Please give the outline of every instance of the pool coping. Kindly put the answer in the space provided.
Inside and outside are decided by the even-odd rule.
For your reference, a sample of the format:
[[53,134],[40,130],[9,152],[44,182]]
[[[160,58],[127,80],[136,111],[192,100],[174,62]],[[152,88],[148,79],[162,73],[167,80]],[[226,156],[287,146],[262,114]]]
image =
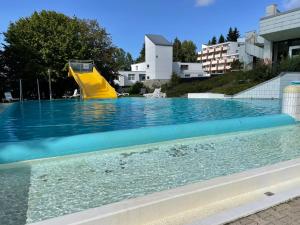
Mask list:
[[[58,225],[62,224],[67,225],[94,225],[98,224],[113,225],[119,225],[123,224],[138,225],[154,222],[162,218],[170,217],[179,213],[199,207],[205,206],[241,195],[247,193],[300,178],[300,158],[283,162],[256,169],[249,170],[244,172],[222,177],[216,178],[210,180],[184,186],[173,189],[115,203],[70,214],[30,224],[28,225]],[[239,214],[235,216],[234,220],[246,215],[246,211],[241,210]],[[289,199],[282,197],[278,203]],[[261,204],[256,204],[257,208]]]

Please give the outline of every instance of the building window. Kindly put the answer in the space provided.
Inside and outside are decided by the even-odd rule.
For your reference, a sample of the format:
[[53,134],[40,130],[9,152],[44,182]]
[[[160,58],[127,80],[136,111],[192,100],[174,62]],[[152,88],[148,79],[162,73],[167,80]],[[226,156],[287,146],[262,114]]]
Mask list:
[[188,70],[188,65],[181,65],[180,68],[182,70]]
[[148,63],[147,66],[148,70],[150,66],[149,65]]
[[133,74],[128,74],[128,80],[135,80],[135,75]]
[[151,79],[149,78],[151,77],[147,76],[147,80]]
[[139,79],[140,81],[144,81],[146,77],[146,75],[144,74],[139,74]]
[[136,66],[136,70],[138,71],[138,66]]
[[185,78],[190,78],[190,74],[185,74]]

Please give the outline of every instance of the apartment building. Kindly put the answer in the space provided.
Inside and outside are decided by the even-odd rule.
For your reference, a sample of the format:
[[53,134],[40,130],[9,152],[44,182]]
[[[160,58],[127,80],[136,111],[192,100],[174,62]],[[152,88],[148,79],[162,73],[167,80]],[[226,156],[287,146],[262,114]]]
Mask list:
[[224,42],[226,43],[222,43],[213,45],[202,45],[202,49],[198,54],[198,61],[202,64],[203,70],[204,72],[212,75],[223,74],[227,71],[231,69],[231,65],[234,61],[239,59],[239,44],[236,42]]

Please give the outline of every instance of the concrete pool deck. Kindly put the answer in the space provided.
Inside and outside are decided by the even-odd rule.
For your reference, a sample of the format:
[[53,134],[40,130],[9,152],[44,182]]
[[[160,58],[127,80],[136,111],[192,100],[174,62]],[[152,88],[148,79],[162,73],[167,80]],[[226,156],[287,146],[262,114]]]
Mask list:
[[[143,224],[160,225],[178,225],[182,224],[189,225],[212,225],[223,224],[252,214],[289,200],[300,195],[300,159],[296,159],[261,168],[211,180],[156,193],[143,197],[128,200],[92,209],[35,223],[30,225],[58,225],[62,224],[67,225],[94,225],[98,224],[113,225],[139,225]],[[265,192],[271,192],[276,194],[272,196],[265,196]]]

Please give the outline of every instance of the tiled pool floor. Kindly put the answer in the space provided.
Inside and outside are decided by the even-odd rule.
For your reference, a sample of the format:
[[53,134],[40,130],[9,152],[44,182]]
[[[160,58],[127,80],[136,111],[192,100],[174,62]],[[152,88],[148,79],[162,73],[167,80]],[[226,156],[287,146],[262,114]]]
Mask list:
[[0,221],[7,225],[16,224],[20,225],[72,213],[115,202],[181,186],[192,183],[210,179],[268,165],[300,157],[300,126],[294,125],[284,127],[243,132],[215,136],[186,139],[109,151],[102,151],[85,154],[32,161],[0,166]]

